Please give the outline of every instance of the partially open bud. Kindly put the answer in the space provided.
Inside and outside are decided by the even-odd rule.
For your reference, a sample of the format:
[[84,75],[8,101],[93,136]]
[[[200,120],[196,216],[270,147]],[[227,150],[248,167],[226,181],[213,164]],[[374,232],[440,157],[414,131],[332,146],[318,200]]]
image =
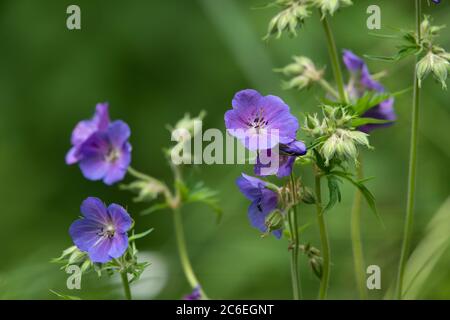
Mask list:
[[129,190],[137,194],[137,196],[133,200],[136,202],[149,202],[155,199],[158,195],[162,193],[166,190],[166,186],[161,182],[155,179],[149,180],[138,180],[131,183],[127,185],[122,185],[120,189]]
[[268,33],[265,38],[268,38],[275,33],[277,38],[281,37],[282,33],[286,31],[291,35],[295,36],[297,32],[296,31],[303,23],[305,18],[309,17],[310,13],[308,9],[309,5],[304,3],[304,1],[300,0],[278,0],[275,4],[283,8],[283,10],[273,17],[269,24]]
[[357,163],[357,159],[358,153],[356,146],[358,145],[362,145],[369,148],[370,147],[368,139],[368,135],[362,132],[343,129],[337,129],[325,142],[322,146],[321,150],[322,154],[325,159],[325,165],[329,166],[329,162],[337,156],[338,160],[345,161],[350,160]]
[[318,81],[322,78],[323,74],[323,70],[318,70],[311,59],[303,56],[294,56],[294,63],[290,64],[283,68],[274,70],[282,73],[287,76],[294,76],[291,80],[285,83],[284,88],[287,89],[296,89],[301,90],[309,87],[314,83]]
[[324,15],[327,14],[334,15],[335,12],[340,8],[345,6],[349,6],[353,4],[351,0],[313,0],[314,5],[318,7],[321,10]]
[[430,51],[419,61],[416,67],[417,72],[417,76],[419,80],[419,86],[421,86],[422,80],[426,78],[431,71],[436,79],[441,83],[443,90],[447,87],[445,82],[447,78],[448,72],[450,65],[449,61],[441,56],[434,53]]

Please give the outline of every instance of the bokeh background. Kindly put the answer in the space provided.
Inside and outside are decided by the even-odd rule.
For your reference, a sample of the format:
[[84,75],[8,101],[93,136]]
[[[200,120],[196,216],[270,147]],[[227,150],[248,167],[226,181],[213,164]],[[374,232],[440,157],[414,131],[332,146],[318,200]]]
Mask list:
[[[72,243],[67,228],[78,217],[80,202],[89,195],[125,205],[136,220],[137,232],[155,227],[153,234],[137,243],[143,254],[152,264],[138,286],[133,288],[136,297],[142,299],[178,299],[190,291],[178,262],[170,212],[162,211],[146,216],[138,215],[146,206],[131,202],[131,194],[84,179],[76,166],[68,167],[64,162],[71,131],[78,121],[90,117],[97,102],[109,101],[112,118],[125,120],[132,127],[133,167],[169,182],[172,175],[161,150],[171,144],[166,124],[173,124],[187,112],[196,115],[201,109],[209,112],[204,126],[224,129],[223,117],[236,91],[247,88],[278,95],[287,101],[296,115],[316,110],[320,91],[281,91],[281,78],[271,70],[289,63],[294,54],[311,56],[319,66],[329,64],[323,31],[315,12],[297,38],[286,37],[266,43],[262,41],[269,20],[275,13],[275,9],[255,10],[267,2],[263,0],[117,1],[57,1],[5,0],[0,2],[0,172],[0,299],[56,299],[49,289],[87,299],[122,298],[122,290],[118,278],[98,278],[94,274],[83,277],[81,291],[69,291],[65,285],[67,275],[49,261]],[[230,299],[291,299],[289,260],[286,240],[261,239],[257,231],[251,228],[246,217],[248,202],[236,189],[235,180],[241,172],[251,172],[251,167],[234,165],[202,165],[192,170],[196,179],[219,191],[224,217],[218,225],[213,213],[201,204],[183,208],[189,253],[196,271],[210,297]],[[449,95],[430,79],[425,82],[420,124],[420,149],[414,247],[429,233],[428,223],[440,209],[437,240],[428,242],[419,258],[429,275],[414,298],[450,299],[450,256],[448,234],[450,228],[449,181],[450,138],[448,131],[450,116]],[[371,138],[375,151],[363,152],[366,175],[377,177],[369,183],[386,226],[382,228],[366,206],[363,213],[363,237],[367,264],[380,265],[382,272],[382,290],[370,291],[370,298],[382,299],[395,278],[400,250],[406,195],[411,97],[411,92],[396,99],[398,122],[391,128],[374,132]],[[359,54],[394,54],[395,42],[374,38],[366,27],[366,9],[371,3],[381,6],[382,33],[391,33],[396,28],[414,28],[413,1],[357,0],[355,5],[337,14],[331,21],[339,49],[348,48]],[[353,273],[349,223],[353,189],[345,184],[342,203],[327,214],[331,241],[332,267],[329,297],[336,299],[358,298]],[[382,81],[389,90],[396,91],[411,87],[414,61],[410,59],[394,64],[369,61],[373,73],[386,69],[389,75]],[[303,234],[303,241],[320,246],[313,207],[302,206],[300,220],[311,225]],[[304,297],[316,298],[318,283],[302,256],[301,273]],[[78,3],[82,13],[82,31],[69,31],[66,27],[66,7]],[[423,9],[434,16],[437,25],[450,21],[450,3],[444,0],[442,5]],[[448,32],[444,31],[440,39],[443,47],[450,48]],[[300,173],[307,183],[311,181],[310,171]],[[327,76],[331,78],[331,69],[327,68]]]

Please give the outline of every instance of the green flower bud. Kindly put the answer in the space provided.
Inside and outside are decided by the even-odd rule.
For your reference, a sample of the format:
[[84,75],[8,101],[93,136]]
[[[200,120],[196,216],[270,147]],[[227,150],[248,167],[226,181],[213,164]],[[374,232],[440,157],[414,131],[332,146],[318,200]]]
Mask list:
[[202,121],[206,114],[206,112],[205,111],[201,111],[199,115],[197,117],[191,118],[192,117],[188,114],[184,114],[186,115],[180,120],[176,124],[174,129],[177,130],[185,130],[190,133],[191,137],[193,137],[197,134],[200,126],[197,124]]
[[313,192],[307,187],[303,186],[300,190],[300,198],[303,203],[310,204],[315,204],[316,202]]
[[309,260],[310,265],[315,275],[320,279],[322,278],[323,271],[323,267],[321,259],[313,258]]
[[441,84],[443,89],[447,87],[445,82],[447,78],[448,72],[449,67],[450,69],[450,64],[448,60],[439,55],[437,55],[430,51],[418,62],[416,67],[417,75],[419,82],[419,86],[421,86],[422,80],[426,78],[431,71],[437,81],[438,80]]
[[158,180],[152,178],[148,180],[138,180],[131,183],[127,185],[121,185],[121,189],[125,190],[129,190],[138,194],[133,200],[136,202],[149,202],[153,200],[160,194],[164,193],[167,187],[163,183]]
[[269,38],[271,35],[276,34],[276,38],[280,38],[283,32],[286,31],[291,35],[296,36],[296,31],[303,23],[305,18],[309,17],[310,13],[308,9],[308,4],[305,4],[303,0],[282,0],[275,3],[275,4],[283,8],[283,10],[273,17],[270,22],[268,28],[268,32],[265,38]]
[[313,0],[313,4],[317,7],[322,11],[323,15],[327,14],[327,13],[332,16],[337,10],[341,7],[349,6],[353,4],[351,0]]
[[269,233],[273,231],[282,229],[284,225],[284,217],[281,211],[277,210],[275,210],[266,217],[265,224],[268,228],[267,232],[269,232]]

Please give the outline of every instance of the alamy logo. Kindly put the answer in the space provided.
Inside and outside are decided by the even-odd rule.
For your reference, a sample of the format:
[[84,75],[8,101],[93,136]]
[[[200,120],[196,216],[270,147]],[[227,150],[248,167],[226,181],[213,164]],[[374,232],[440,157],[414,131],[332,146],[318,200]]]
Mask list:
[[381,10],[379,6],[377,5],[370,5],[367,9],[366,13],[371,15],[367,18],[367,22],[366,24],[368,29],[371,30],[377,29],[377,30],[381,29]]
[[67,278],[66,285],[69,290],[77,289],[77,290],[81,289],[81,284],[82,272],[79,266],[75,265],[69,265],[66,269],[66,273],[71,275]]
[[[179,128],[172,131],[171,140],[178,143],[171,150],[170,154],[172,163],[176,165],[187,164],[253,164],[257,163],[261,169],[261,175],[267,175],[277,171],[280,165],[281,157],[279,147],[279,130],[273,129],[269,129],[263,132],[253,129],[228,129],[226,135],[218,129],[212,128],[208,129],[203,132],[202,121],[198,120],[194,120],[192,126],[192,131],[185,128]],[[244,144],[237,142],[235,138],[244,139]],[[206,146],[202,144],[208,142]]]
[[367,279],[366,283],[368,290],[372,290],[376,289],[377,290],[381,289],[381,269],[379,266],[375,265],[371,265],[367,267],[367,271],[366,272],[369,276]]
[[69,14],[66,21],[66,25],[69,30],[80,30],[81,28],[81,10],[79,6],[75,5],[71,5],[67,7],[66,13]]

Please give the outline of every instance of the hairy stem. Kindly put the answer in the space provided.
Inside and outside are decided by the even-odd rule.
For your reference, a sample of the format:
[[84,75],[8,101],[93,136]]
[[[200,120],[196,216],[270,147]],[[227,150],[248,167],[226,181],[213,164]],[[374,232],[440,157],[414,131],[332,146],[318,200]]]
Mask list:
[[[321,21],[325,32],[329,54],[332,68],[336,84],[341,102],[348,103],[347,92],[346,94],[343,78],[338,55],[334,38],[326,15],[323,15]],[[322,14],[321,10],[320,12],[321,16]]]
[[[411,134],[410,145],[409,169],[407,203],[403,240],[400,259],[396,290],[396,299],[402,299],[404,274],[409,252],[413,227],[414,213],[414,205],[416,186],[416,175],[418,144],[419,111],[420,107],[420,92],[419,81],[417,75],[417,68],[415,68],[414,77],[414,90],[412,114]],[[421,37],[421,31],[420,27],[421,23],[421,0],[415,0],[416,12],[416,32],[420,40]],[[418,64],[419,58],[417,55],[416,60],[416,65]]]
[[321,178],[320,174],[316,169],[315,176],[315,186],[316,208],[317,220],[318,222],[322,249],[323,267],[321,280],[319,292],[319,299],[326,299],[327,295],[329,279],[330,267],[330,251],[329,242],[326,224],[324,217],[324,212],[322,204],[321,193]]
[[203,299],[208,299],[194,272],[188,255],[186,246],[183,226],[182,222],[182,218],[180,210],[178,208],[174,208],[173,211],[174,226],[179,255],[182,267],[185,275],[192,289],[199,288],[201,295]]
[[[355,193],[351,214],[351,236],[353,252],[354,266],[354,270],[360,298],[361,300],[365,300],[368,298],[365,283],[365,272],[364,274],[365,266],[364,259],[361,236],[361,208],[362,196],[361,192],[357,189]],[[358,180],[363,179],[362,158],[360,154],[359,162],[359,166],[357,166],[357,176]]]
[[292,200],[294,204],[292,208],[289,213],[289,225],[291,233],[292,246],[291,251],[291,276],[293,292],[293,296],[294,300],[299,300],[301,297],[301,292],[299,271],[298,264],[299,240],[296,203],[297,202],[295,178],[293,174],[291,174],[291,181],[290,179],[291,186]]
[[122,272],[120,272],[121,278],[123,285],[124,289],[125,297],[127,300],[132,300],[131,292],[129,283],[126,270]]

